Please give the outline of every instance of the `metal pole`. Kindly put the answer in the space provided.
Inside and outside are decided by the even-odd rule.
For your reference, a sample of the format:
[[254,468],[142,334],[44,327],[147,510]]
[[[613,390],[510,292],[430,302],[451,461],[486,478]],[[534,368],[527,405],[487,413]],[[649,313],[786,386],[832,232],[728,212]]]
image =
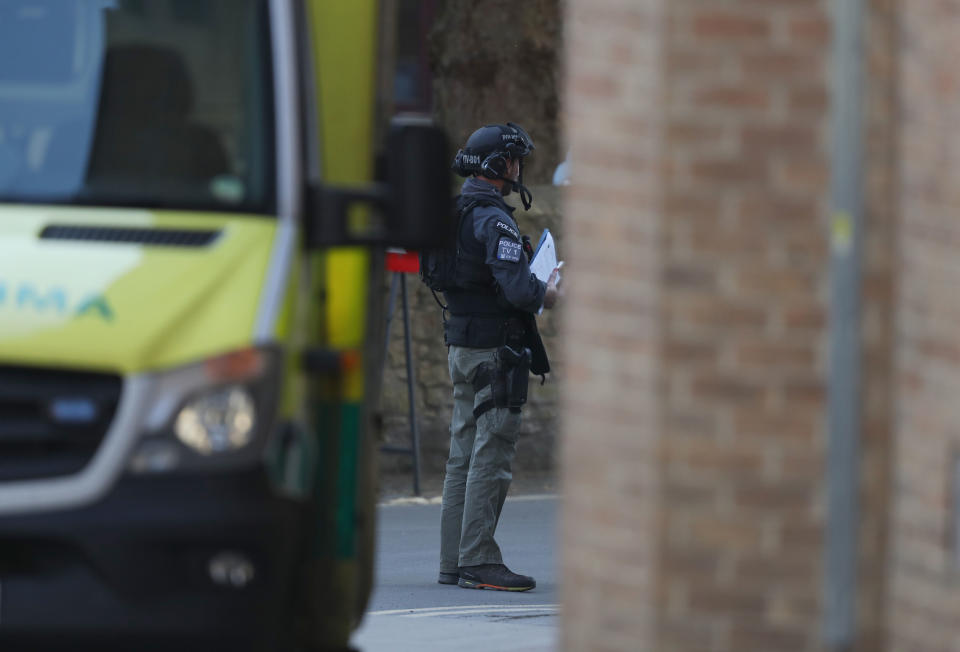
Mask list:
[[415,400],[410,328],[406,277],[402,274],[401,283],[401,294],[405,341],[406,372],[407,376],[409,416],[411,430],[413,465],[413,483],[415,496],[420,496],[420,465],[419,432],[417,421]]
[[398,281],[399,272],[393,272],[391,278],[391,283],[389,293],[388,308],[387,306],[383,356],[381,366],[381,379],[383,376],[388,357],[391,329],[391,324],[394,311]]
[[833,23],[831,194],[832,221],[831,232],[828,429],[827,490],[828,510],[826,540],[824,622],[825,642],[830,650],[852,650],[856,639],[857,531],[859,525],[860,391],[860,301],[863,198],[863,140],[862,136],[863,50],[862,31],[865,18],[863,0],[831,0]]

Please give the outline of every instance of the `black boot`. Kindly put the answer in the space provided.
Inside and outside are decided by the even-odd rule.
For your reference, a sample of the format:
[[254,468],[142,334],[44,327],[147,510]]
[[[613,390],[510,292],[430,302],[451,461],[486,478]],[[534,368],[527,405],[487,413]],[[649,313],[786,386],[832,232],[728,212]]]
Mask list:
[[440,571],[438,578],[438,583],[446,585],[450,585],[457,584],[459,577],[459,573],[451,573]]
[[535,588],[537,582],[531,577],[517,574],[510,571],[504,564],[486,564],[484,565],[461,567],[458,585],[463,588],[500,590],[509,591],[525,591]]

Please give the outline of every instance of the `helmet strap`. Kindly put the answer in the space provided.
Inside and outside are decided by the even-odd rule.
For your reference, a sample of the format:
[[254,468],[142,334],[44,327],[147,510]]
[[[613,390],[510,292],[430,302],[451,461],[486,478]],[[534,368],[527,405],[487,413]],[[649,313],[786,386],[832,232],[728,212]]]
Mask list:
[[511,182],[513,190],[519,194],[525,211],[529,210],[532,204],[533,198],[532,194],[527,187],[523,185],[523,178],[524,158],[520,157],[519,170],[518,178],[516,182]]
[[525,210],[529,210],[532,204],[533,198],[532,194],[528,188],[518,181],[516,182],[510,182],[512,186],[513,191],[519,194]]

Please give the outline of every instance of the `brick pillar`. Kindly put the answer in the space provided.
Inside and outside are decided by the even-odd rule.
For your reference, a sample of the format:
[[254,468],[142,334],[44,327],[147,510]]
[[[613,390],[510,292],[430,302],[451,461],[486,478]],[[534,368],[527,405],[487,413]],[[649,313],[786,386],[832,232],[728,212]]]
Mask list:
[[568,299],[564,308],[566,382],[564,401],[563,481],[565,485],[562,540],[563,576],[563,645],[566,650],[654,650],[658,553],[660,401],[658,396],[661,316],[660,289],[662,121],[661,36],[666,0],[571,0],[567,5],[568,116],[576,179],[566,208],[566,239],[559,245],[568,265]]
[[862,356],[861,515],[859,533],[858,652],[878,652],[886,649],[884,638],[886,626],[886,586],[889,532],[892,424],[896,397],[893,374],[894,310],[893,290],[897,215],[897,149],[896,103],[898,54],[896,33],[898,1],[894,0],[869,0],[865,35],[866,60],[865,119],[865,205],[861,311]]
[[900,211],[897,322],[898,398],[896,427],[894,505],[891,533],[889,620],[890,650],[901,652],[943,652],[960,650],[960,568],[954,555],[956,522],[954,498],[958,483],[953,471],[960,452],[960,249],[960,76],[955,35],[960,32],[960,1],[900,3],[900,168]]
[[568,105],[575,178],[567,211],[570,286],[566,310],[565,496],[563,561],[564,643],[566,650],[819,650],[822,582],[826,311],[828,262],[825,215],[828,179],[826,149],[828,20],[824,1],[569,0]]
[[665,486],[661,629],[666,650],[813,650],[819,647],[822,578],[826,301],[828,263],[824,224],[828,182],[826,93],[829,34],[825,1],[704,3],[693,0],[672,0],[668,33],[668,125],[664,290]]

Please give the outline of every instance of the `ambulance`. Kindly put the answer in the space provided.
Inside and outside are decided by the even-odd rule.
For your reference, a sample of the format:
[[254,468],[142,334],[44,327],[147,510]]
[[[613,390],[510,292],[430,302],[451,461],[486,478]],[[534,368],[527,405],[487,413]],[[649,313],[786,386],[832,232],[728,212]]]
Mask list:
[[[0,0],[0,650],[344,650],[365,608],[372,584],[374,501],[370,410],[378,392],[383,247],[434,246],[444,237],[448,197],[447,147],[442,131],[421,120],[397,120],[389,130],[375,125],[379,5],[368,0]],[[385,163],[374,179],[375,150]]]

